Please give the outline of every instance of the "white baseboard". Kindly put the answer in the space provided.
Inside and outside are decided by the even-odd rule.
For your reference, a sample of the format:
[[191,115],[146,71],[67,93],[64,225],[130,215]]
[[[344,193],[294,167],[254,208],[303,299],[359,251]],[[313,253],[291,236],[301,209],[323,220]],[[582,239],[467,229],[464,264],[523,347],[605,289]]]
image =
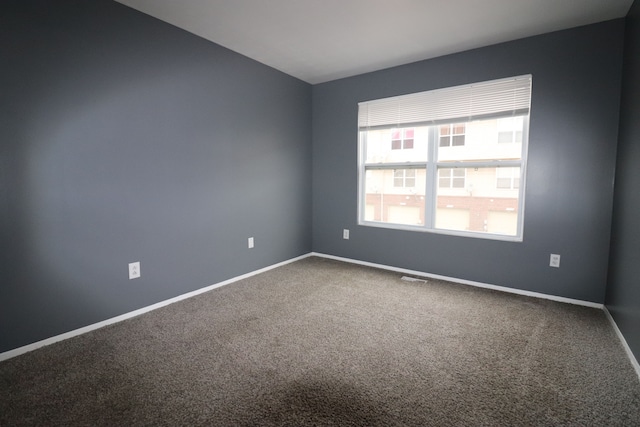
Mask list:
[[478,282],[427,273],[419,271],[406,269],[341,257],[313,252],[294,258],[248,273],[185,294],[118,316],[43,340],[1,353],[0,354],[0,362],[26,353],[51,344],[58,342],[119,322],[132,318],[171,304],[256,275],[293,262],[313,256],[319,257],[409,274],[489,289],[561,302],[597,308],[604,310],[623,346],[640,380],[640,366],[614,320],[604,305],[590,302],[504,287]]
[[614,329],[626,352],[632,365],[635,370],[639,380],[640,380],[640,365],[638,361],[632,351],[614,319],[609,311],[605,306],[603,309],[606,315]]
[[313,252],[311,255],[350,263],[373,267],[393,271],[441,280],[499,291],[549,300],[600,309],[604,309],[604,305],[587,301],[573,299],[551,295],[505,287],[462,279],[439,275],[413,270],[406,269],[347,258]]
[[51,344],[61,341],[119,322],[135,317],[182,300],[189,298],[238,281],[270,270],[311,256],[311,253],[294,258],[245,274],[187,293],[178,296],[140,309],[93,324],[58,335],[30,344],[1,353],[0,354],[0,362],[26,353]]

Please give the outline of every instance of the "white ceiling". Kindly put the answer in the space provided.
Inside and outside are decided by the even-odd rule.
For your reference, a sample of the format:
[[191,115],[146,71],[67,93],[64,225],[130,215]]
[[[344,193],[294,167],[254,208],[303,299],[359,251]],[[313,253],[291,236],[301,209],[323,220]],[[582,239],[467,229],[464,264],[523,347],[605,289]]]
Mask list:
[[313,84],[520,38],[622,17],[628,12],[633,0],[179,0],[116,0],[121,3],[179,27],[286,73]]

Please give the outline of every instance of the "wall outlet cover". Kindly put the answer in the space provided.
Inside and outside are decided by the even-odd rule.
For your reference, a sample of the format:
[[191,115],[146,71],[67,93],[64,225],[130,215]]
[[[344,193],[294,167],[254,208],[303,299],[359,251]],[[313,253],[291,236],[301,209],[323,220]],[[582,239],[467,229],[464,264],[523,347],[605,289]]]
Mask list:
[[138,278],[141,276],[140,267],[140,262],[134,262],[128,264],[129,270],[129,280],[133,279]]

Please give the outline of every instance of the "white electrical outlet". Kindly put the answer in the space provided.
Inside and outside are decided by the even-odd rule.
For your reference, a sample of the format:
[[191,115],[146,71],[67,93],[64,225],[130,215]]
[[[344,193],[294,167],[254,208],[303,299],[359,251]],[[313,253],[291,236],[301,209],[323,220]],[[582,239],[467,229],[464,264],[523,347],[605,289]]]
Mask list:
[[349,230],[347,229],[343,229],[343,239],[344,239],[348,240],[349,238]]
[[249,237],[248,240],[248,248],[254,248],[254,237]]
[[140,267],[140,262],[134,262],[128,264],[129,270],[129,279],[133,279],[138,278],[141,276]]
[[550,264],[549,262],[550,267],[554,267],[559,268],[560,266],[560,255],[558,254],[551,254],[550,257]]

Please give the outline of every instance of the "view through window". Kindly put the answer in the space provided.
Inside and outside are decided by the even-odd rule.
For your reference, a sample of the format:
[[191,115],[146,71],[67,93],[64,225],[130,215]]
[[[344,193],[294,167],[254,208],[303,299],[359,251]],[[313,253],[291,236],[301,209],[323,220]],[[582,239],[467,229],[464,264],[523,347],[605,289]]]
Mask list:
[[359,224],[439,232],[515,240],[521,240],[522,234],[524,196],[531,75],[359,103],[360,142],[359,147]]

